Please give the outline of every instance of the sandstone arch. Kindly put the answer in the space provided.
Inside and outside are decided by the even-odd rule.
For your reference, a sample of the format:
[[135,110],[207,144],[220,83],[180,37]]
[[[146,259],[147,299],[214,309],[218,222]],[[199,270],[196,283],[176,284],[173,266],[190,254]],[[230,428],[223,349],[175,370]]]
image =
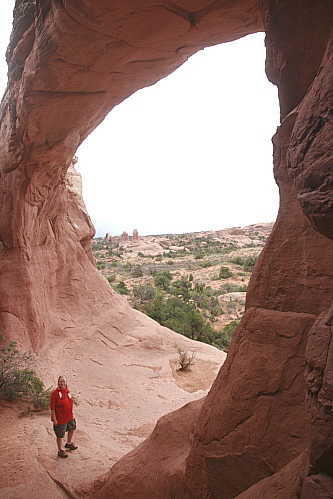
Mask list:
[[[251,496],[251,485],[256,494],[285,490],[287,497],[324,497],[332,492],[332,342],[332,207],[331,158],[329,144],[332,134],[332,1],[239,0],[231,2],[222,0],[128,1],[114,3],[105,0],[93,3],[71,0],[17,0],[14,28],[8,52],[9,84],[1,106],[1,265],[1,324],[10,335],[19,332],[22,342],[33,347],[41,355],[67,327],[74,327],[87,316],[95,313],[97,289],[105,306],[126,326],[126,312],[119,312],[117,298],[103,284],[92,265],[90,245],[93,228],[82,204],[65,183],[65,173],[78,146],[114,106],[140,87],[150,85],[177,68],[188,56],[206,46],[235,39],[250,33],[265,30],[267,35],[267,75],[279,88],[282,122],[274,141],[274,170],[281,194],[281,205],[277,223],[252,279],[246,313],[229,356],[206,400],[164,418],[146,442],[114,467],[98,495],[120,497],[142,490],[142,497],[220,497]],[[185,420],[184,438],[162,439]],[[166,458],[170,453],[175,459],[171,465]]]

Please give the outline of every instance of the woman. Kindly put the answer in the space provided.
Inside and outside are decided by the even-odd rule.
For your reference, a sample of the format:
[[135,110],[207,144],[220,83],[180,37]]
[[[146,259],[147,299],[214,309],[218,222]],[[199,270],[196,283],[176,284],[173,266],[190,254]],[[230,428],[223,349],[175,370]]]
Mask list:
[[76,428],[76,422],[73,413],[73,401],[69,390],[67,386],[67,380],[65,376],[59,376],[58,381],[58,387],[53,392],[51,396],[50,408],[51,410],[51,418],[56,436],[58,451],[58,456],[62,458],[67,458],[68,456],[62,448],[62,441],[67,431],[67,442],[64,447],[70,450],[74,450],[78,448],[72,441],[73,436]]

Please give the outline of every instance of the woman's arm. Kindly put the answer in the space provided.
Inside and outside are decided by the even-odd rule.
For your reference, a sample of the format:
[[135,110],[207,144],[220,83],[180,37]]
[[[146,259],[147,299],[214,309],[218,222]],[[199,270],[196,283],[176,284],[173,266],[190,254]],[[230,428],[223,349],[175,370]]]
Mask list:
[[55,411],[54,409],[51,409],[51,419],[55,427],[56,426],[58,425],[58,424]]

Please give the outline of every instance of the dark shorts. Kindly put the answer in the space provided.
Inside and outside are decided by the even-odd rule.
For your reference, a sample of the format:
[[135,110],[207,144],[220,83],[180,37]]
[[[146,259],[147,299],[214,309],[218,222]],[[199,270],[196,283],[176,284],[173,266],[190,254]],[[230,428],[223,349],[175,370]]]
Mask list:
[[58,438],[64,438],[66,432],[71,431],[76,429],[76,421],[77,420],[73,419],[68,422],[64,424],[60,424],[53,427],[55,433]]

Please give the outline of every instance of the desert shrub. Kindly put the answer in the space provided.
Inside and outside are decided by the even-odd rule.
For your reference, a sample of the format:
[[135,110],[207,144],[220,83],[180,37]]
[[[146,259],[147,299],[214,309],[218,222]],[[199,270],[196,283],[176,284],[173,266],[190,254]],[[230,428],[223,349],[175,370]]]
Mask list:
[[204,252],[197,252],[196,254],[195,252],[194,258],[197,259],[203,259],[204,257]]
[[168,252],[164,252],[164,256],[170,258],[176,257],[177,256],[177,252],[171,251],[171,250]]
[[164,271],[157,272],[155,273],[154,278],[154,282],[155,286],[166,290],[168,287],[172,279],[172,276],[169,270],[162,270]]
[[208,307],[207,307],[210,312],[212,318],[223,314],[223,310],[222,310],[220,302],[218,298],[214,296],[210,296],[212,297],[209,297]]
[[[0,394],[5,400],[12,401],[19,399],[24,399],[30,401],[37,407],[47,407],[49,404],[50,389],[46,390],[42,381],[37,376],[34,370],[31,369],[31,357],[30,352],[20,353],[17,347],[17,341],[11,341],[8,345],[0,349]],[[0,334],[0,340],[4,340],[3,335]]]
[[[53,387],[49,387],[48,389],[44,389],[44,384],[42,390],[37,391],[33,394],[32,398],[32,402],[35,407],[40,409],[44,409],[49,408],[51,395],[53,390]],[[74,397],[73,399],[73,403],[74,401]]]
[[120,294],[127,295],[129,294],[129,291],[124,281],[120,281],[119,283],[113,286],[113,288],[116,292]]
[[197,305],[200,309],[208,309],[209,307],[209,297],[202,292],[194,291],[192,294],[192,299]]
[[145,256],[142,252],[138,252],[138,257],[145,257]]
[[155,295],[155,296],[152,302],[148,303],[145,308],[144,311],[147,315],[161,324],[163,324],[163,321],[165,317],[164,308],[165,310],[165,305],[163,296],[160,291]]
[[115,281],[116,279],[116,275],[114,274],[112,274],[106,277],[108,282],[111,283]]
[[187,303],[176,296],[165,299],[161,293],[157,294],[152,302],[147,304],[144,311],[149,316],[164,326],[192,339],[209,343],[212,330],[210,325],[201,315],[194,305]]
[[157,255],[155,258],[156,261],[162,261],[162,257],[163,259],[162,255]]
[[134,278],[138,278],[143,277],[143,273],[142,269],[140,265],[138,265],[132,269],[131,276]]
[[244,260],[241,256],[237,256],[228,260],[231,263],[233,263],[237,265],[242,266],[244,264]]
[[255,265],[258,259],[258,256],[249,256],[245,258],[245,260],[243,266],[244,271],[251,272],[252,272]]
[[246,284],[240,285],[236,283],[232,282],[228,282],[228,283],[223,284],[223,288],[224,292],[230,293],[237,292],[246,292],[247,290],[247,286]]
[[146,302],[153,300],[154,297],[156,292],[155,288],[149,283],[141,285],[135,286],[134,286],[132,291],[133,295],[133,300],[134,304],[139,305]]
[[97,261],[96,266],[98,270],[102,270],[105,269],[106,263],[102,261]]
[[220,268],[219,277],[221,279],[226,279],[233,276],[234,275],[230,270],[228,267],[223,266]]
[[205,284],[200,282],[196,282],[194,286],[194,288],[195,292],[200,293],[202,293],[205,287]]
[[180,368],[179,370],[187,370],[190,366],[194,364],[195,353],[193,351],[192,354],[190,354],[186,351],[182,349],[179,348],[177,351],[178,351]]
[[237,310],[239,306],[239,302],[236,300],[232,300],[227,302],[226,302],[225,306],[228,313],[231,313]]
[[225,254],[227,254],[233,251],[237,250],[237,246],[236,246],[232,244],[228,246],[222,249],[224,250],[222,252]]
[[190,290],[192,286],[191,282],[188,280],[186,276],[182,276],[181,279],[176,281],[171,284],[173,285],[169,287],[168,292],[173,295],[176,296],[182,296],[186,301],[190,299],[191,294]]
[[213,344],[218,347],[222,349],[228,350],[230,346],[231,341],[234,335],[236,329],[239,323],[238,321],[234,320],[228,324],[221,330],[217,332],[214,332],[214,337]]
[[174,265],[175,262],[173,260],[169,260],[165,263],[167,263],[167,265]]
[[202,262],[199,264],[201,268],[207,268],[212,266],[212,263],[209,261],[204,261],[206,262]]

